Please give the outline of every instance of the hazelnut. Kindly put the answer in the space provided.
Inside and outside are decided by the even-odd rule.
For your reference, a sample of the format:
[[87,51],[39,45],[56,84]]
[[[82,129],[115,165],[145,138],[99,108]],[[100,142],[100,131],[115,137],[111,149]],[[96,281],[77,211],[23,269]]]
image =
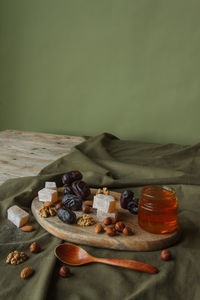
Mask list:
[[107,225],[109,226],[105,226],[104,229],[105,231],[109,228],[115,229],[114,225]]
[[122,234],[129,236],[127,235],[132,235],[133,233],[132,229],[129,227],[125,227],[122,232],[124,233]]
[[115,225],[115,230],[119,232],[122,232],[125,227],[124,223],[122,222],[117,222]]
[[92,207],[93,205],[93,201],[89,200],[85,201],[84,201],[83,205],[90,206]]
[[52,206],[52,202],[48,201],[47,201],[42,204],[46,207]]
[[57,204],[56,203],[55,209],[57,210],[62,207],[62,203],[61,202]]
[[162,250],[160,256],[162,260],[167,261],[171,259],[171,252],[168,250]]
[[91,209],[90,206],[83,206],[82,209],[83,212],[87,214],[90,213]]
[[59,271],[59,275],[65,278],[65,277],[69,277],[70,273],[70,269],[66,266],[62,266]]
[[110,217],[106,217],[103,221],[104,225],[110,225],[112,223],[112,219]]
[[30,245],[29,250],[30,248],[30,252],[35,253],[37,253],[41,251],[41,248],[39,244],[40,243],[34,242]]
[[103,230],[103,226],[101,224],[97,224],[95,227],[95,232],[97,233],[101,233]]
[[113,229],[112,227],[108,227],[106,230],[107,235],[111,236],[115,236],[116,234],[116,232],[113,226]]

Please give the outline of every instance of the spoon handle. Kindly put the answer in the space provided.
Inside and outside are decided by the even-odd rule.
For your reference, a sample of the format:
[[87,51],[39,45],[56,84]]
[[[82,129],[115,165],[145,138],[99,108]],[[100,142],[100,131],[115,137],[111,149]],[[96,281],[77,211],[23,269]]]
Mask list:
[[94,262],[97,262],[112,265],[129,269],[131,269],[135,270],[149,273],[154,274],[158,272],[158,269],[155,267],[151,265],[143,263],[138,261],[125,259],[111,259],[99,258],[95,258]]

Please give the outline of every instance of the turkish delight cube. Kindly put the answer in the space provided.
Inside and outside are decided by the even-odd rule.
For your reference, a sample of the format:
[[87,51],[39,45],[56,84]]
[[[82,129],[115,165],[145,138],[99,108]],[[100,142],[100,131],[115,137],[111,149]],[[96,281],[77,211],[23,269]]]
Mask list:
[[116,201],[114,197],[110,195],[98,194],[94,196],[93,207],[106,213],[109,213],[114,212],[114,211],[116,207]]
[[57,190],[57,187],[55,182],[45,182],[45,188],[56,190]]
[[97,219],[100,223],[101,222],[106,218],[109,217],[111,218],[113,223],[115,223],[117,220],[118,215],[118,211],[116,209],[114,212],[110,213],[106,213],[103,211],[99,209],[97,211]]
[[45,202],[49,202],[56,203],[58,200],[58,192],[54,190],[46,188],[44,188],[38,192],[38,195],[39,201]]
[[8,220],[10,220],[15,226],[20,227],[24,225],[28,222],[29,217],[29,213],[27,213],[27,212],[16,205],[15,205],[11,207],[7,210],[7,216]]

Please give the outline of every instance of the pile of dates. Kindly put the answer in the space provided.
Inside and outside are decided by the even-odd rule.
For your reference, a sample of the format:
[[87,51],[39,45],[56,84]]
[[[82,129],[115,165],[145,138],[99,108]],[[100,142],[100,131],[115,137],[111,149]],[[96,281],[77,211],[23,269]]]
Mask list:
[[62,202],[62,207],[58,209],[57,214],[60,219],[65,223],[71,224],[76,223],[76,215],[73,211],[80,210],[81,210],[82,206],[82,201],[86,199],[90,194],[90,189],[88,185],[83,180],[82,182],[82,177],[83,177],[80,171],[75,170],[67,173],[62,176],[62,180],[63,184],[65,187],[64,192],[64,196]]
[[132,191],[126,190],[121,194],[120,203],[121,207],[124,209],[128,209],[132,214],[137,214],[138,212],[138,205],[139,199],[134,197],[134,193]]
[[67,194],[67,193],[76,195],[78,197],[83,200],[87,199],[87,198],[90,194],[90,190],[88,185],[83,181],[81,180],[82,178],[82,174],[78,171],[71,171],[63,175],[62,180],[63,184],[66,186],[64,193]]

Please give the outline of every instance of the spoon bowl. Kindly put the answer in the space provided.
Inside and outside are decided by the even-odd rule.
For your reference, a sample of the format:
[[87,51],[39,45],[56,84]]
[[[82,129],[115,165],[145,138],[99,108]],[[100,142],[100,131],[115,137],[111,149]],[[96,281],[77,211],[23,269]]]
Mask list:
[[64,263],[71,265],[77,266],[78,265],[83,265],[89,263],[93,261],[91,256],[83,249],[77,246],[70,244],[62,244],[58,246],[57,246],[55,250],[55,255],[58,259]]
[[55,256],[61,261],[69,265],[78,266],[94,262],[102,263],[116,266],[131,269],[148,273],[154,274],[158,272],[157,268],[151,265],[143,263],[138,261],[125,259],[114,259],[98,258],[94,257],[89,254],[83,249],[77,246],[70,244],[62,244],[58,246],[57,246],[55,250]]

